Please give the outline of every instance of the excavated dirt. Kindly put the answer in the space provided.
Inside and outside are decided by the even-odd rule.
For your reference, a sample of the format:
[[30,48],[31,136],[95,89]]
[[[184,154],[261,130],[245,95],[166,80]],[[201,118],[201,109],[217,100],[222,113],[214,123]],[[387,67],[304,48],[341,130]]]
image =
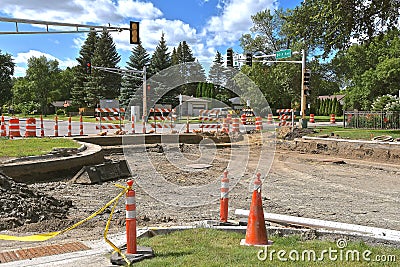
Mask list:
[[68,200],[59,200],[52,197],[48,196],[37,190],[31,190],[24,184],[19,184],[15,182],[10,178],[1,173],[0,174],[0,230],[10,229],[27,224],[40,222],[44,221],[48,218],[61,219],[66,219],[66,214],[69,208],[72,207],[72,201]]
[[[263,204],[265,212],[276,213],[327,220],[400,230],[400,173],[399,162],[384,163],[372,160],[361,160],[356,156],[352,157],[350,152],[343,157],[299,150],[292,143],[283,143],[279,140],[272,165],[263,185]],[[231,148],[222,146],[213,150],[216,154],[208,167],[195,171],[188,166],[180,167],[170,163],[180,152],[189,162],[198,159],[210,148],[184,144],[177,148],[167,146],[137,149],[134,155],[135,164],[131,166],[132,177],[141,183],[135,183],[137,208],[137,216],[139,227],[150,226],[191,224],[196,221],[207,219],[219,219],[219,190],[217,186],[213,192],[206,192],[200,200],[194,193],[192,199],[188,198],[187,190],[212,183],[218,184],[224,170],[228,165]],[[55,213],[47,215],[44,221],[28,223],[12,229],[9,233],[21,235],[61,230],[74,223],[89,216],[121,192],[114,184],[126,185],[126,179],[90,185],[81,185],[70,183],[68,179],[55,182],[29,184],[28,188],[55,199],[61,203],[73,203],[67,208],[59,208],[65,219]],[[237,183],[230,193],[229,219],[235,219],[234,210],[238,208],[249,209],[251,198],[250,188],[257,168],[259,150],[261,146],[257,135],[249,135],[251,151],[248,162],[233,162],[237,165],[243,165],[243,177],[229,177]],[[75,229],[47,242],[71,239],[75,240],[100,239],[111,209],[109,207],[105,212]],[[124,199],[121,199],[113,216],[110,232],[124,232]],[[18,242],[0,241],[0,251],[15,246],[20,247],[25,245]],[[173,185],[175,193],[165,200],[161,189],[168,185]],[[201,203],[205,198],[212,202],[199,206],[185,207],[187,203]],[[114,154],[107,157],[114,160],[126,158],[121,154]],[[163,184],[156,181],[155,170],[165,179]],[[38,201],[23,197],[19,203]],[[3,219],[9,215],[1,213]],[[150,192],[148,186],[152,186]]]

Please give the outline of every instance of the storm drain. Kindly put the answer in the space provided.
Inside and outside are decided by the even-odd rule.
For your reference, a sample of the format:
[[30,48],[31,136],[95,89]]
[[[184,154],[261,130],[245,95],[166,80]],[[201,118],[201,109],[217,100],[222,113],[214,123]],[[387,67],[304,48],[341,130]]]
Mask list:
[[83,244],[79,242],[69,242],[71,243],[58,244],[46,246],[32,248],[22,249],[12,251],[0,252],[0,263],[4,263],[9,262],[29,259],[47,256],[49,256],[67,253],[80,251],[89,250],[90,248]]

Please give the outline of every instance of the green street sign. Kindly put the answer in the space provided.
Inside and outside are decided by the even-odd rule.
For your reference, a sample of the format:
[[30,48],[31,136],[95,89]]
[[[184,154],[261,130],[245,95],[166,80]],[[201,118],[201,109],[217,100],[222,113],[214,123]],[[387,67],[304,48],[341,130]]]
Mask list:
[[291,57],[291,49],[287,49],[285,50],[277,51],[276,54],[276,59],[281,59]]

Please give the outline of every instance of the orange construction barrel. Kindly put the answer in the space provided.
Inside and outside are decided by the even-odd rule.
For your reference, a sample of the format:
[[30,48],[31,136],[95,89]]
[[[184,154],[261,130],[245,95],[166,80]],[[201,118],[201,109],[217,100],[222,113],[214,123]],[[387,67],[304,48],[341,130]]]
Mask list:
[[25,137],[36,137],[36,119],[34,118],[28,118],[26,121],[26,126]]
[[14,117],[9,119],[9,134],[10,138],[17,137],[21,137],[20,133],[19,118],[16,118]]

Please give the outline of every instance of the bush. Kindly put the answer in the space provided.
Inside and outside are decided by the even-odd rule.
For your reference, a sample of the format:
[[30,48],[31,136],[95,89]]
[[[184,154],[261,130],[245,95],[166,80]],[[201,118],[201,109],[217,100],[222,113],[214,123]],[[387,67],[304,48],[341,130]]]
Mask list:
[[65,116],[65,113],[66,115],[65,109],[57,109],[56,114],[57,115]]

